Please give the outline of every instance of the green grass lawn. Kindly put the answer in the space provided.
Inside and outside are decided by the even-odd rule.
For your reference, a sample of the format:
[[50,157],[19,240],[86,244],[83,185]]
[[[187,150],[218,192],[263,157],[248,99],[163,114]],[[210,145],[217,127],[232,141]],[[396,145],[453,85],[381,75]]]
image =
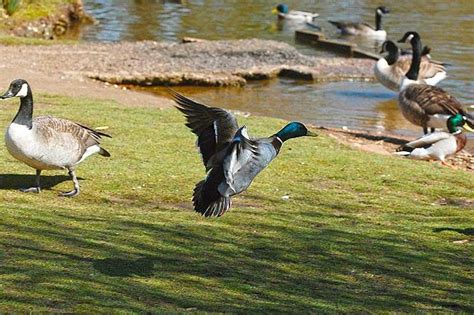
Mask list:
[[[206,219],[193,212],[190,200],[194,184],[205,176],[204,169],[194,145],[195,137],[183,124],[184,118],[174,109],[165,110],[123,106],[110,102],[37,95],[36,114],[50,114],[79,121],[92,127],[107,126],[114,139],[104,139],[103,146],[113,154],[109,159],[95,156],[85,161],[78,169],[82,192],[77,198],[67,199],[58,197],[57,192],[73,189],[65,172],[44,172],[43,183],[45,190],[40,194],[23,194],[17,188],[33,184],[35,171],[10,157],[3,144],[0,149],[0,312],[19,311],[42,311],[102,313],[153,312],[309,313],[320,312],[458,311],[474,313],[473,245],[474,215],[471,202],[474,198],[474,175],[426,163],[355,151],[324,137],[294,139],[286,143],[278,159],[266,170],[260,174],[247,192],[235,198],[233,208],[221,218]],[[270,135],[284,125],[285,121],[257,117],[237,118],[248,126],[251,136]],[[0,126],[5,129],[18,109],[18,100],[0,102]]]

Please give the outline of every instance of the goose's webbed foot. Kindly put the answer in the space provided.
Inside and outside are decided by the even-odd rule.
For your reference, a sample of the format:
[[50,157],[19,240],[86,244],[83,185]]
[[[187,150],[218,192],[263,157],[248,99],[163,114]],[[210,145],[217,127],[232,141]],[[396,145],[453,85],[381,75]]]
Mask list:
[[58,195],[60,196],[65,197],[73,197],[79,195],[80,192],[79,183],[76,176],[75,172],[73,168],[69,168],[68,170],[72,180],[74,184],[74,188],[72,191],[66,192],[62,192]]
[[24,188],[20,188],[20,191],[26,193],[39,193],[41,192],[41,188],[39,186],[35,186],[35,187]]
[[80,192],[79,189],[73,189],[72,191],[66,192],[61,192],[60,191],[59,196],[64,197],[73,197],[79,195]]

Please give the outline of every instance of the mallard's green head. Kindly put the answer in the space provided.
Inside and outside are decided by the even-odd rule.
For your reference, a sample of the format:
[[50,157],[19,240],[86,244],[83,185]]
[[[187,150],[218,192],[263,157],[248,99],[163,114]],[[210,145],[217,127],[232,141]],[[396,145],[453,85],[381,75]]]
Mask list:
[[289,12],[289,9],[287,5],[285,4],[280,4],[278,5],[271,11],[275,14],[281,13],[286,14]]
[[282,140],[283,142],[289,139],[304,136],[317,136],[317,134],[307,129],[302,123],[298,122],[292,122],[288,124],[277,133],[276,132],[276,136]]
[[458,113],[458,114],[451,116],[447,121],[447,126],[450,133],[457,133],[461,131],[461,127],[469,131],[473,132],[474,130],[469,127],[466,123],[467,119],[466,117]]

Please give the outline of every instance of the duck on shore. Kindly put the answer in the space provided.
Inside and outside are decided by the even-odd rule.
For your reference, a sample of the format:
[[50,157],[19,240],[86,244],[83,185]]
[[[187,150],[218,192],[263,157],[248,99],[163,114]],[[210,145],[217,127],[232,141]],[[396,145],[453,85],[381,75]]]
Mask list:
[[[378,81],[387,88],[399,92],[401,82],[411,65],[412,54],[408,54],[402,55],[399,47],[393,41],[385,41],[382,46],[381,53],[388,53],[378,60],[374,67],[374,74]],[[420,82],[430,85],[435,85],[446,78],[446,69],[444,64],[430,59],[427,55],[430,51],[426,46],[421,53],[422,54],[419,73]]]
[[467,139],[461,128],[474,132],[467,124],[467,118],[459,114],[451,116],[447,121],[447,128],[449,132],[441,131],[433,132],[408,143],[399,148],[395,154],[407,157],[412,159],[429,160],[439,160],[443,165],[452,166],[446,163],[445,158],[453,155],[462,150],[465,146],[467,142]]
[[337,21],[329,20],[328,22],[334,25],[340,30],[342,35],[350,35],[365,36],[372,37],[380,39],[385,39],[387,35],[386,31],[382,28],[382,16],[390,12],[385,6],[380,6],[375,9],[375,27],[367,23],[363,22],[359,22]]
[[33,98],[31,89],[27,81],[19,79],[11,82],[9,89],[0,98],[5,99],[15,97],[20,97],[20,107],[16,115],[6,131],[5,140],[7,149],[13,157],[36,170],[36,178],[34,187],[22,189],[23,192],[40,192],[40,178],[42,170],[66,169],[71,177],[74,184],[74,189],[68,192],[59,193],[61,196],[72,197],[80,194],[80,189],[74,168],[88,157],[97,153],[105,157],[109,157],[111,153],[100,147],[100,140],[102,136],[111,137],[105,133],[99,132],[78,123],[63,119],[50,116],[41,116],[33,118]]
[[414,124],[422,127],[424,134],[428,134],[428,127],[432,132],[437,128],[446,128],[449,117],[453,115],[460,114],[466,118],[466,123],[472,128],[474,128],[474,118],[465,110],[460,102],[454,97],[441,88],[425,84],[419,80],[419,75],[422,56],[421,58],[422,45],[420,35],[416,32],[411,31],[406,33],[398,42],[403,42],[410,41],[413,51],[411,66],[401,82],[398,104],[404,117],[409,121]]
[[183,113],[187,121],[186,125],[198,137],[197,142],[207,174],[206,178],[196,184],[193,196],[194,210],[207,217],[223,215],[231,206],[231,197],[246,190],[258,174],[269,165],[272,160],[277,157],[284,142],[290,139],[303,136],[316,136],[316,134],[308,130],[302,123],[296,122],[289,123],[279,131],[269,137],[254,139],[249,137],[245,126],[239,128],[236,118],[232,113],[220,108],[210,107],[192,100],[174,91],[169,91],[177,105],[176,108]]

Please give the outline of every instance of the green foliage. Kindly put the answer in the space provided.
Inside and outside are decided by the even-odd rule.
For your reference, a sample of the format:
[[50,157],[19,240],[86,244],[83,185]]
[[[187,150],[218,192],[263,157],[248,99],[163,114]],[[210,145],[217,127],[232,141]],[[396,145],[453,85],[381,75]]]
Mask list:
[[8,15],[12,15],[14,13],[19,9],[21,2],[21,0],[3,0],[3,6],[6,11]]
[[[440,167],[433,164],[354,151],[325,137],[295,139],[286,142],[279,156],[255,181],[247,192],[235,198],[232,210],[219,219],[204,219],[192,211],[191,196],[194,184],[206,175],[194,146],[195,138],[184,125],[182,115],[173,109],[126,107],[110,102],[37,95],[36,115],[50,114],[75,120],[94,127],[108,126],[113,138],[104,140],[102,145],[112,153],[112,158],[90,157],[78,169],[82,192],[76,199],[57,198],[57,192],[71,189],[72,184],[62,171],[44,172],[42,194],[23,194],[16,189],[33,184],[34,171],[11,157],[4,146],[0,147],[0,312],[140,313],[203,312],[251,313],[323,313],[454,312],[473,313],[472,241],[474,217],[470,204],[474,198],[472,174]],[[256,136],[272,134],[284,125],[284,121],[259,117],[239,118],[240,123],[248,125],[250,134]],[[0,102],[0,126],[7,127],[18,107],[18,100]]]

